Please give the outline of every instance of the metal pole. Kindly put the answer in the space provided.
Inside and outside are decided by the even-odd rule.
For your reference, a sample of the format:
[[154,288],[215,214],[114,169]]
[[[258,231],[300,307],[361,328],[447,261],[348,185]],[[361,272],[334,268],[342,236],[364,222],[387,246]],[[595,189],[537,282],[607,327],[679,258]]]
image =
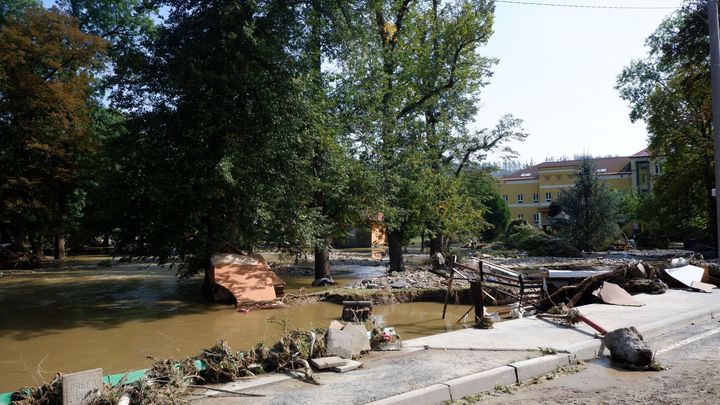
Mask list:
[[[718,18],[718,11],[717,0],[708,0],[708,18],[710,45],[711,61],[712,108],[713,114],[714,159],[715,165],[715,182],[716,196],[715,200],[717,217],[720,218],[720,28]],[[717,255],[720,257],[720,219],[715,221],[718,237],[716,248]]]

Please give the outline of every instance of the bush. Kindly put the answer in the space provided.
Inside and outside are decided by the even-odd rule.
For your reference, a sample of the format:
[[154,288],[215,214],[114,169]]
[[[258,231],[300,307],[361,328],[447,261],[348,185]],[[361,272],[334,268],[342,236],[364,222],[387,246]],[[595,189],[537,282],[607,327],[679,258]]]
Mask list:
[[506,236],[506,245],[510,248],[520,249],[526,251],[529,256],[577,257],[581,256],[580,252],[567,241],[546,234],[539,229],[529,224],[524,219],[516,219],[509,224]]

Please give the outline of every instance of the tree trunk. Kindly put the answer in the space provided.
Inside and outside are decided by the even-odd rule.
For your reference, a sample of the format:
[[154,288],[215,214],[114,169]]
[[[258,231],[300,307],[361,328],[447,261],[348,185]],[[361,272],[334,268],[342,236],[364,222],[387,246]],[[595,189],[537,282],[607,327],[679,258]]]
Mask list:
[[55,236],[54,245],[54,256],[55,260],[59,260],[61,261],[65,260],[65,238],[64,234],[59,234]]
[[101,245],[103,247],[109,247],[109,235],[104,235],[103,238]]
[[432,256],[436,254],[437,253],[443,253],[444,249],[443,248],[443,234],[438,232],[435,236],[430,239],[430,255]]
[[327,245],[325,246],[315,246],[314,258],[315,280],[318,280],[324,278],[331,278],[331,272],[330,251]]
[[213,298],[214,292],[214,266],[209,262],[205,269],[204,278],[203,283],[201,289],[201,293],[207,300],[212,301],[215,299]]
[[421,231],[421,245],[420,252],[423,253],[424,253],[425,246],[425,230]]
[[389,232],[388,239],[389,257],[390,265],[389,272],[397,272],[404,271],[403,255],[402,248],[402,232],[398,229]]
[[13,243],[18,246],[21,247],[25,245],[25,241],[27,237],[26,233],[23,228],[22,229],[16,230],[14,237]]
[[44,256],[43,251],[43,245],[41,241],[37,240],[32,243],[32,247],[33,255],[39,259],[40,260],[42,260]]

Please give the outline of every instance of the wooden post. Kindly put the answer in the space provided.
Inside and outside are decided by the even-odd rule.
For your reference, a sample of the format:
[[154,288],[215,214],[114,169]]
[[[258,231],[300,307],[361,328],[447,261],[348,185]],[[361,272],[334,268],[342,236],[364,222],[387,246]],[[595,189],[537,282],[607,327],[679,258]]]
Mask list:
[[450,269],[450,274],[447,280],[447,290],[445,295],[444,304],[443,308],[442,319],[445,319],[447,304],[448,304],[449,296],[451,291],[454,273],[455,270],[452,266]]
[[479,264],[480,276],[480,281],[470,281],[470,290],[471,300],[474,308],[475,322],[476,324],[480,322],[484,317],[484,296],[483,289],[482,285],[484,276],[483,275],[483,270],[482,263],[480,260]]
[[523,275],[521,274],[518,276],[520,285],[519,302],[519,308],[522,308],[523,306],[524,285],[523,276]]

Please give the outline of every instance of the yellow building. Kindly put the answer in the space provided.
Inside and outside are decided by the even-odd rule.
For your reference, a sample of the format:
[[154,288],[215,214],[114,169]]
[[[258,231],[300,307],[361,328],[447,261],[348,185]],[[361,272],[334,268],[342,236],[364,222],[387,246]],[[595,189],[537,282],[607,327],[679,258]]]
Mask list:
[[[513,173],[500,178],[499,191],[510,208],[511,218],[524,218],[530,223],[542,228],[548,224],[548,216],[550,204],[559,197],[560,192],[575,185],[577,172],[582,160],[571,160],[555,162],[545,162]],[[651,159],[647,149],[627,157],[599,158],[593,159],[598,177],[610,187],[620,190],[633,190],[639,194],[648,193],[652,190],[653,176],[662,172],[662,167],[659,161]]]

